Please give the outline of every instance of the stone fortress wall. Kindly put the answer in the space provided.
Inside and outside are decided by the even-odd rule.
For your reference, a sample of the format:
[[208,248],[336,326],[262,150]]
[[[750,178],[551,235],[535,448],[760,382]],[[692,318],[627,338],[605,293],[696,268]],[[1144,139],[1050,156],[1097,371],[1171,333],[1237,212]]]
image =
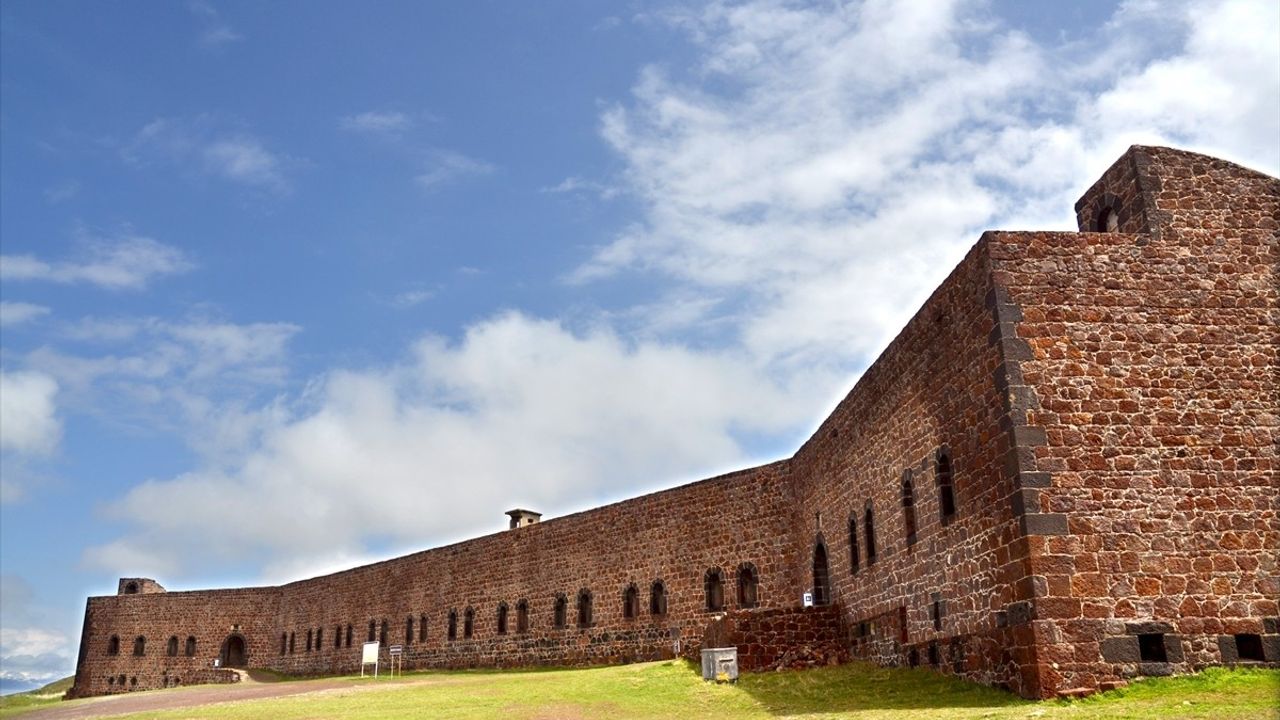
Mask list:
[[[1277,266],[1280,262],[1280,181],[1220,160],[1178,150],[1134,146],[1076,204],[1081,233],[991,232],[984,235],[793,458],[560,518],[280,587],[169,593],[149,579],[123,579],[118,595],[89,598],[73,696],[83,696],[219,680],[211,660],[296,674],[357,672],[362,641],[402,644],[407,668],[604,664],[694,654],[711,628],[740,647],[747,668],[773,666],[800,655],[926,666],[1033,697],[1076,695],[1114,686],[1138,674],[1164,674],[1237,661],[1280,665],[1278,422]],[[807,590],[821,607],[799,607]]]

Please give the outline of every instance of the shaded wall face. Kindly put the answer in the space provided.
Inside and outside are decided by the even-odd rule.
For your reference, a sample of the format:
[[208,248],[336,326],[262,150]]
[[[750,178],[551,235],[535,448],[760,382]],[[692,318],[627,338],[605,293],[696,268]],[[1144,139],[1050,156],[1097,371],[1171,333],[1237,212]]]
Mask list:
[[273,588],[240,590],[128,594],[90,598],[86,609],[80,661],[72,694],[77,697],[161,688],[213,681],[214,660],[219,657],[224,642],[233,635],[244,637],[249,663],[256,665],[270,653],[266,639],[275,624],[277,593]]
[[[985,244],[980,241],[864,376],[827,422],[791,462],[797,485],[796,537],[802,551],[795,569],[809,585],[813,549],[820,536],[827,547],[833,600],[841,606],[855,655],[893,664],[935,661],[940,670],[1034,694],[1034,678],[1023,677],[1023,667],[1033,667],[1032,632],[1026,622],[1009,623],[1009,608],[1030,596],[1023,579],[1025,547],[1011,509],[1011,442],[999,380],[1004,368]],[[950,453],[955,515],[944,516],[938,456]],[[903,499],[903,480],[911,479],[915,542],[908,542],[909,522]],[[873,513],[876,560],[869,563],[866,512],[869,503]],[[850,518],[855,524],[857,563],[850,538]]]
[[[1201,156],[1150,148],[1142,159],[1147,214],[1162,223],[1153,235],[1060,233],[1002,235],[992,239],[998,276],[1023,316],[1016,329],[1033,353],[1020,367],[1039,400],[1028,416],[1042,435],[1030,450],[1050,483],[1033,499],[1041,511],[1069,517],[1068,533],[1031,540],[1031,570],[1044,587],[1034,611],[1045,627],[1041,671],[1050,690],[1091,687],[1139,674],[1161,674],[1241,659],[1237,647],[1273,663],[1280,661],[1276,548],[1280,546],[1280,490],[1277,453],[1277,269],[1280,259],[1276,220],[1280,213],[1280,182]],[[1120,184],[1114,176],[1099,184]]]

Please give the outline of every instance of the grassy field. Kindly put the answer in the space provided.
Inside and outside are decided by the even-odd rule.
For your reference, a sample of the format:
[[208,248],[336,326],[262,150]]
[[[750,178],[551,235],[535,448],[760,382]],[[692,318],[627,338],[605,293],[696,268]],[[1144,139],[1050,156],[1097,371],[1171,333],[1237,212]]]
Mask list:
[[[328,718],[427,718],[442,720],[490,718],[533,720],[700,718],[753,719],[777,718],[832,719],[952,719],[1167,718],[1203,718],[1215,720],[1280,718],[1280,671],[1212,669],[1196,676],[1146,680],[1116,691],[1077,701],[1028,702],[999,691],[947,678],[924,670],[886,669],[860,664],[804,671],[744,675],[737,685],[716,685],[700,681],[696,668],[683,662],[665,662],[582,670],[444,672],[415,673],[393,680],[351,679],[339,687],[305,695],[131,715],[135,718],[271,718],[277,720]],[[0,710],[2,717],[22,712],[5,704]]]
[[60,701],[61,697],[72,685],[75,677],[71,676],[46,685],[35,690],[0,697],[0,717],[7,717],[20,711],[46,706]]

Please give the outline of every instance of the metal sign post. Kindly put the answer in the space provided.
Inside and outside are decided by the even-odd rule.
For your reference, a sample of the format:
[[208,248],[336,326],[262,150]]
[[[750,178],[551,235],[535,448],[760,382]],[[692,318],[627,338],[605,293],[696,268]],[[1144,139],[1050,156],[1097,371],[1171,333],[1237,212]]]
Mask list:
[[379,648],[381,644],[377,641],[363,643],[362,651],[361,677],[365,677],[365,666],[369,664],[373,664],[375,669],[373,676],[376,678],[378,674]]
[[395,677],[398,668],[402,676],[403,674],[403,645],[391,645],[389,649],[391,678]]

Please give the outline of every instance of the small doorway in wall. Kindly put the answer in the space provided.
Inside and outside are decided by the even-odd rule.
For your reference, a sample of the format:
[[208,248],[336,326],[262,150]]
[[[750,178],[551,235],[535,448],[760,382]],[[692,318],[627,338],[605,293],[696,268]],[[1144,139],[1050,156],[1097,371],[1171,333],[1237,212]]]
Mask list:
[[223,643],[220,654],[221,667],[234,668],[243,668],[247,666],[247,651],[245,641],[242,635],[235,633],[226,638]]

